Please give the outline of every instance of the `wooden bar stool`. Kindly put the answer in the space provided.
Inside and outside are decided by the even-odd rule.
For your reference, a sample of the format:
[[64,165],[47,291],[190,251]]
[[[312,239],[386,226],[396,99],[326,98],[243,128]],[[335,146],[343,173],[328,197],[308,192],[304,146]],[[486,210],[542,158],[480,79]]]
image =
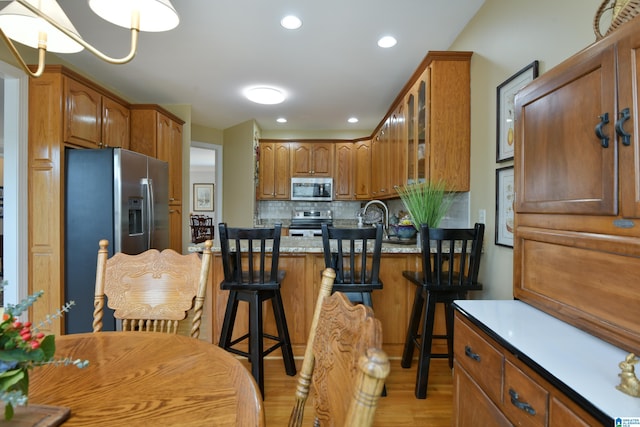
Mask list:
[[[228,228],[225,223],[219,223],[219,231],[224,275],[224,279],[220,284],[221,289],[230,291],[221,332],[219,346],[228,351],[248,358],[251,364],[251,370],[264,398],[264,357],[276,349],[281,348],[287,375],[292,376],[297,374],[280,291],[281,283],[286,273],[278,269],[279,252],[281,232],[281,224],[277,224],[272,228]],[[249,332],[235,339],[232,339],[239,300],[249,304]],[[278,336],[265,333],[263,329],[263,302],[271,299]],[[244,351],[233,347],[248,339],[248,350]],[[264,346],[264,338],[276,342],[265,350]],[[232,252],[228,241],[234,241],[235,245]],[[271,255],[271,263],[267,265],[267,254]],[[272,247],[268,253],[267,241]]]
[[[473,229],[448,229],[430,228],[425,224],[421,225],[420,235],[422,247],[422,272],[403,271],[403,276],[417,286],[401,363],[402,368],[411,368],[415,346],[419,348],[418,366],[415,392],[416,398],[426,399],[430,358],[448,358],[450,368],[453,368],[453,309],[450,304],[457,299],[466,299],[468,291],[482,290],[482,286],[477,280],[483,243],[484,224],[477,223]],[[433,335],[435,311],[437,302],[445,305],[446,335]],[[447,353],[432,353],[433,339],[447,339]],[[430,242],[435,242],[435,253],[431,252]],[[420,334],[419,329],[421,317],[423,320]]]

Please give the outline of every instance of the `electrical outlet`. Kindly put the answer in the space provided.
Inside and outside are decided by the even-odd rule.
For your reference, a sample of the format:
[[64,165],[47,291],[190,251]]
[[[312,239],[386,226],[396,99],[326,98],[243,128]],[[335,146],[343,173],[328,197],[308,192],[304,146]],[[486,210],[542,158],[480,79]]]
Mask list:
[[484,224],[486,224],[486,210],[484,209],[480,209],[478,212],[478,222]]

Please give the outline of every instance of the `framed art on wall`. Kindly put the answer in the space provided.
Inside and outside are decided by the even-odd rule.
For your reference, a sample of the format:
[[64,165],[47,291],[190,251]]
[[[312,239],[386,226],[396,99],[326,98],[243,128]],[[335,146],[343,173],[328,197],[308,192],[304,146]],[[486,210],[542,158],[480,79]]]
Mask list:
[[507,167],[496,169],[496,210],[495,243],[497,245],[513,247],[514,217],[514,166]]
[[538,61],[536,60],[519,71],[497,87],[497,145],[496,162],[503,162],[512,160],[514,155],[514,140],[515,136],[514,121],[515,117],[514,100],[516,93],[526,85],[538,76]]
[[214,211],[214,183],[194,183],[193,186],[193,210],[196,211],[208,211],[206,212]]

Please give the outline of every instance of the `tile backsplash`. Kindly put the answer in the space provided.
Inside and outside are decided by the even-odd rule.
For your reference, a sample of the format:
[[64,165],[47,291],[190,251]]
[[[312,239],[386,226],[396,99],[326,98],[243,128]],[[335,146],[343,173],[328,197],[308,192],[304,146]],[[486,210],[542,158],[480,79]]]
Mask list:
[[[329,209],[333,211],[334,224],[348,226],[357,224],[357,214],[367,201],[344,201],[322,202],[280,201],[259,201],[256,206],[257,208],[254,214],[254,222],[256,226],[268,226],[280,221],[285,226],[289,225],[293,210],[324,210]],[[465,228],[470,226],[470,192],[465,192],[455,193],[455,198],[448,212],[444,218],[440,226],[444,228]],[[400,211],[405,210],[402,202],[399,198],[384,201],[388,208],[390,216],[396,214]]]

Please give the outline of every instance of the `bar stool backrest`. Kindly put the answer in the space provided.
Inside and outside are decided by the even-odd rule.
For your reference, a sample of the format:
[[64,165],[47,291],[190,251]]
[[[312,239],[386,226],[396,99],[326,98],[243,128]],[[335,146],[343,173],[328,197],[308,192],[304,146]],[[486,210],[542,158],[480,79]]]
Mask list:
[[[273,283],[278,281],[278,266],[281,235],[281,224],[277,223],[271,228],[239,228],[227,227],[226,223],[219,223],[219,229],[224,275],[224,281],[229,283],[233,282],[237,283],[256,284]],[[266,256],[268,252],[271,256],[271,263]],[[234,243],[233,250],[230,246],[230,241]],[[247,255],[243,261],[243,252]]]
[[[426,224],[422,224],[420,233],[423,255],[422,259],[423,265],[422,271],[424,275],[423,280],[426,285],[441,286],[478,287],[477,281],[483,244],[484,224],[476,223],[474,228],[462,229],[429,228]],[[435,244],[435,251],[432,252],[431,243]]]

